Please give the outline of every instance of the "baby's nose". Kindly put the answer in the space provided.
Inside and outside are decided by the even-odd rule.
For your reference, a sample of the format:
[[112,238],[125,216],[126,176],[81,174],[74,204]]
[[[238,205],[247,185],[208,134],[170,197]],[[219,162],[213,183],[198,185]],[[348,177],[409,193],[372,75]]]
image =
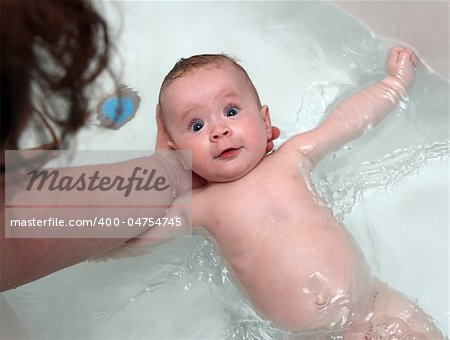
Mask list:
[[223,137],[232,135],[231,134],[231,129],[225,126],[219,126],[212,131],[211,135],[211,139],[212,141],[216,141]]

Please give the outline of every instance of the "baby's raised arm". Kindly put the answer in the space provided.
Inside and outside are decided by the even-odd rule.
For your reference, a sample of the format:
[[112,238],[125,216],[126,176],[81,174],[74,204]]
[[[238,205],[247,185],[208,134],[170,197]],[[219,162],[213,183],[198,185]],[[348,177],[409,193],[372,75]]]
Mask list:
[[400,47],[393,47],[390,52],[386,65],[387,75],[384,79],[361,90],[342,101],[332,110],[324,121],[317,127],[290,140],[315,164],[327,154],[340,148],[347,142],[360,136],[367,130],[377,125],[398,103],[401,98],[415,79],[415,72],[416,60],[414,54],[411,50]]

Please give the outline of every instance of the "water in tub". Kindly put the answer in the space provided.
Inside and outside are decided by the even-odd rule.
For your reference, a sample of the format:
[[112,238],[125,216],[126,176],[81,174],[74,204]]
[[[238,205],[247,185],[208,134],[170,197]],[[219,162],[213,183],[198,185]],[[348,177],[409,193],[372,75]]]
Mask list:
[[[135,117],[118,130],[106,130],[94,122],[78,135],[75,147],[82,149],[152,149],[155,135],[154,108],[160,83],[165,74],[180,57],[200,53],[224,52],[238,57],[253,79],[263,101],[270,105],[273,123],[281,128],[280,144],[292,134],[315,127],[332,103],[353,91],[383,76],[387,51],[394,42],[380,39],[365,27],[327,2],[122,2],[104,3],[102,8],[120,35],[116,43],[121,56],[114,61],[124,82],[139,92],[143,100]],[[374,274],[415,300],[430,313],[447,335],[448,329],[447,183],[448,169],[448,81],[421,65],[409,95],[379,127],[325,159],[314,172],[313,179],[316,189],[332,209],[337,218],[344,222],[359,243]],[[285,339],[287,335],[260,318],[235,286],[211,242],[199,233],[170,241],[154,248],[146,255],[97,263],[82,263],[3,294],[33,339]]]

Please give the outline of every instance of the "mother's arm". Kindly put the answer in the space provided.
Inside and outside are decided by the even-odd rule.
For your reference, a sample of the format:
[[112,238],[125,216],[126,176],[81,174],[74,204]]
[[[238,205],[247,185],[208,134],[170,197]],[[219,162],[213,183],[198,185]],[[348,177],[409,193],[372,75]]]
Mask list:
[[[121,246],[131,237],[135,237],[149,229],[148,225],[137,225],[132,227],[127,237],[119,235],[108,235],[108,238],[56,238],[5,238],[5,223],[9,223],[5,219],[5,175],[1,172],[0,189],[2,209],[0,215],[0,291],[7,290],[35,280],[64,268],[99,255]],[[119,204],[134,205],[150,204],[151,208],[145,211],[145,218],[156,218],[164,216],[166,208],[170,206],[174,198],[171,190],[158,191],[154,190],[132,192],[124,202],[123,192],[114,191],[102,192],[79,191],[74,190],[70,192],[52,191],[45,192],[45,204],[52,208],[41,208],[31,212],[35,218],[49,219],[58,208],[60,214],[73,213],[66,207],[57,207],[62,204],[71,204],[87,206],[93,202],[97,205]],[[176,177],[177,169],[168,169],[166,165],[161,163],[160,157],[150,156],[123,162],[105,165],[58,169],[61,176],[67,175],[77,179],[80,173],[88,174],[100,170],[102,174],[111,178],[119,176],[127,179],[136,167],[157,169],[158,174],[168,179],[172,186],[181,183]],[[112,209],[123,221],[130,217],[143,217],[141,216],[131,216],[130,209]],[[27,192],[24,191],[13,196],[16,202],[25,202],[24,198],[30,200]],[[111,196],[117,194],[117,200]],[[175,189],[180,192],[181,187]],[[86,214],[92,209],[88,208]],[[86,216],[74,216],[81,218]]]

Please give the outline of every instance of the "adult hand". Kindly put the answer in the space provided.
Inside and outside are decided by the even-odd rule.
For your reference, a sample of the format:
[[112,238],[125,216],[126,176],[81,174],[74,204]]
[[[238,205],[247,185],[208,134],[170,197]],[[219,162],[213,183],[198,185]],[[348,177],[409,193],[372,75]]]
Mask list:
[[270,141],[269,139],[267,144],[266,151],[267,152],[273,151],[274,145],[273,141],[280,137],[280,131],[278,127],[272,126],[272,135]]
[[[166,130],[165,125],[161,116],[161,112],[159,104],[156,107],[156,115],[157,133],[155,149],[156,151],[167,150],[174,150],[169,145],[170,138],[169,137]],[[192,189],[203,187],[207,184],[207,181],[193,172],[192,173]]]

